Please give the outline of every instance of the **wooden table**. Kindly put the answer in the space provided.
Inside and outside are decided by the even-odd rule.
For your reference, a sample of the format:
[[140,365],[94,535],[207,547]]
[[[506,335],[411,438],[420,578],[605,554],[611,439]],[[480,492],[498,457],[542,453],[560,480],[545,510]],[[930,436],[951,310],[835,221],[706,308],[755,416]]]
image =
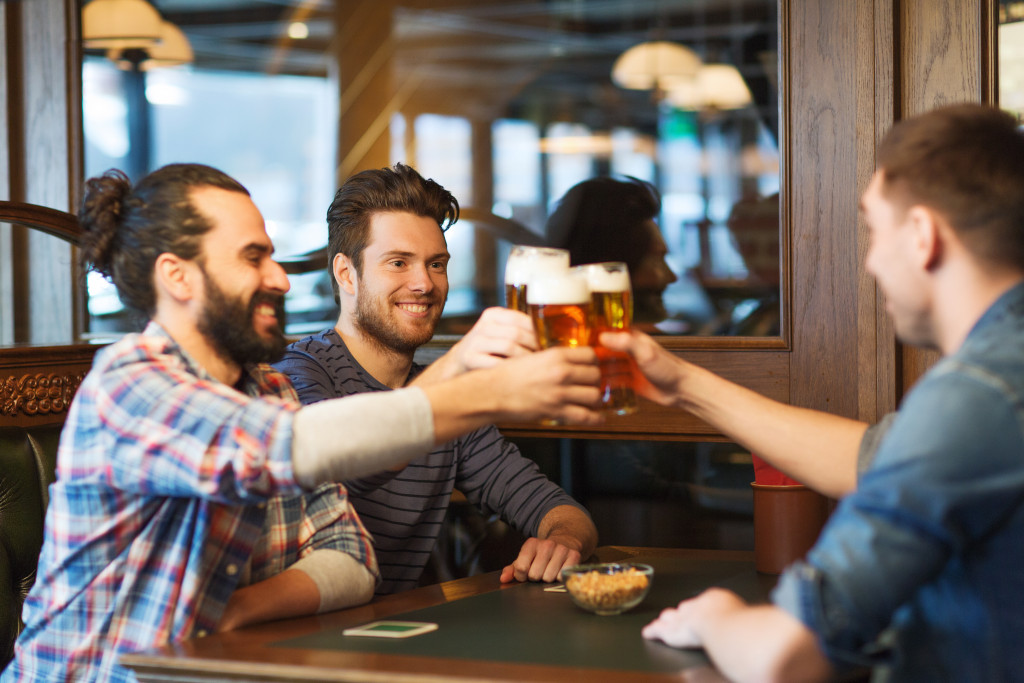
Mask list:
[[[649,563],[656,569],[650,593],[641,605],[620,616],[597,616],[574,607],[567,594],[544,590],[545,584],[500,584],[495,572],[384,597],[366,605],[317,616],[278,621],[180,643],[121,658],[143,683],[161,681],[369,681],[383,683],[458,681],[647,682],[720,680],[701,651],[676,649],[641,639],[640,628],[663,609],[714,585],[727,587],[754,601],[765,600],[776,577],[756,574],[750,552],[611,547],[597,550],[601,561],[633,561]],[[404,639],[343,637],[341,630],[385,617],[438,622],[438,631]]]

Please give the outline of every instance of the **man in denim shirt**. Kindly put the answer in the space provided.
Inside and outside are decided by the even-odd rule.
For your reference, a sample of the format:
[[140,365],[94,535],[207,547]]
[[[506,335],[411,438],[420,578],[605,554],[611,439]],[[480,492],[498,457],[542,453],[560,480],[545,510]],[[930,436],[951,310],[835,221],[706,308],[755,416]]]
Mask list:
[[906,396],[898,413],[874,425],[776,403],[671,356],[643,334],[602,335],[607,346],[631,351],[649,382],[649,398],[688,409],[796,478],[842,500],[806,559],[787,568],[772,596],[773,605],[748,605],[732,592],[715,588],[664,612],[644,628],[643,636],[680,647],[702,647],[730,680],[823,680],[859,665],[872,667],[873,680],[926,681],[1024,681],[1024,184],[1024,134],[1009,115],[977,104],[942,108],[897,124],[881,143],[877,157],[879,167],[862,198],[862,209],[871,239],[865,268],[876,278],[901,341],[940,350],[944,356]]

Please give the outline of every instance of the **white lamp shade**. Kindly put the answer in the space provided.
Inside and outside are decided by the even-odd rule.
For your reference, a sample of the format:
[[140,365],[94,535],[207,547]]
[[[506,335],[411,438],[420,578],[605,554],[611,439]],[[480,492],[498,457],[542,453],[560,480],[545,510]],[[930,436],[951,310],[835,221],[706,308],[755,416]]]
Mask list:
[[686,81],[695,77],[702,63],[700,57],[690,49],[676,43],[664,41],[652,41],[638,44],[628,49],[617,58],[612,68],[612,80],[622,88],[647,90],[656,88],[664,89],[668,82]]
[[696,78],[688,83],[673,84],[667,91],[666,98],[669,103],[680,109],[740,109],[752,103],[752,96],[742,76],[736,67],[730,64],[708,64],[701,67]]
[[[161,25],[160,41],[145,50],[147,58],[141,62],[140,69],[147,70],[154,68],[173,66],[189,63],[193,60],[193,54],[189,41],[182,31],[175,25],[164,20]],[[124,49],[114,49],[107,52],[108,58],[117,63],[120,68],[129,69],[132,64],[123,58]]]
[[83,45],[88,48],[118,48],[125,49],[149,47],[159,39],[162,20],[156,9],[144,0],[92,0],[82,9],[82,27]]

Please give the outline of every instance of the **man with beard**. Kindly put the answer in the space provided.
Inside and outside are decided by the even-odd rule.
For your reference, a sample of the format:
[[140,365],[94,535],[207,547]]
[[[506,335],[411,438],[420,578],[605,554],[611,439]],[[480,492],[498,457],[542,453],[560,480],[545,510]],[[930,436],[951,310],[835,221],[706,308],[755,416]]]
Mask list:
[[873,425],[775,402],[674,357],[643,334],[602,334],[603,344],[632,353],[649,383],[645,394],[654,400],[687,409],[792,476],[841,501],[813,548],[782,575],[768,605],[748,605],[730,590],[712,589],[665,612],[643,629],[643,636],[679,647],[703,647],[729,681],[806,681],[835,679],[853,665],[872,667],[872,681],[1024,681],[1024,286],[1024,132],[1008,113],[980,105],[955,105],[900,121],[881,142],[876,155],[878,167],[860,201],[870,240],[865,266],[883,293],[897,334],[903,342],[940,350],[944,357],[904,396],[898,412]]
[[[596,422],[598,372],[592,354],[536,355],[425,387],[301,407],[286,379],[262,363],[278,358],[284,347],[282,308],[289,281],[277,263],[260,214],[241,184],[213,168],[180,163],[157,170],[133,186],[116,170],[88,181],[81,214],[84,263],[112,279],[125,306],[150,318],[145,328],[100,351],[74,399],[62,434],[37,578],[23,608],[25,626],[2,680],[135,680],[118,662],[120,654],[263,621],[333,609],[369,600],[378,577],[372,546],[338,481],[393,466],[495,419],[536,419],[548,413],[583,422]],[[504,392],[499,402],[490,395],[496,385]]]
[[[276,367],[290,377],[303,404],[347,395],[383,392],[411,384],[424,385],[474,369],[501,365],[505,358],[533,355],[537,343],[530,319],[521,312],[491,308],[451,352],[425,369],[412,361],[417,348],[431,339],[447,298],[449,257],[443,231],[458,219],[458,203],[448,191],[404,164],[359,173],[342,185],[328,211],[329,262],[340,313],[336,326],[292,344]],[[501,573],[501,581],[555,581],[563,568],[590,556],[598,536],[588,513],[526,458],[491,425],[447,443],[396,471],[345,482],[354,506],[373,538],[383,580],[376,592],[384,594],[416,587],[440,532],[454,488],[486,514],[498,514],[527,538],[515,560]]]

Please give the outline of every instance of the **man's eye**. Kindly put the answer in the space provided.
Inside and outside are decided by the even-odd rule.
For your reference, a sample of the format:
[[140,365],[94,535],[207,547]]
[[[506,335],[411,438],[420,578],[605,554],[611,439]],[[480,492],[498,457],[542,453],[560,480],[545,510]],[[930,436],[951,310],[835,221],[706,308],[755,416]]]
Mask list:
[[446,270],[446,263],[442,262],[433,262],[431,265],[432,268],[436,270],[442,271],[442,272]]

